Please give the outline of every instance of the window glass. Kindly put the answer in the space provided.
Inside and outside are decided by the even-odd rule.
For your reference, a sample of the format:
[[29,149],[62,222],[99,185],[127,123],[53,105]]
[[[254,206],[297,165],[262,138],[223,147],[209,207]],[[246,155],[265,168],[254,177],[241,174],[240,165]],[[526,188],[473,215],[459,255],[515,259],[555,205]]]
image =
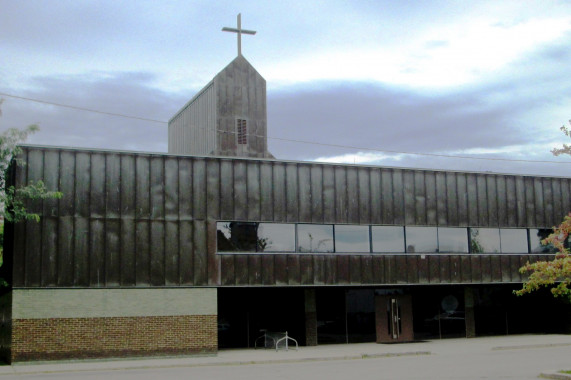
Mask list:
[[436,227],[406,227],[406,252],[412,253],[415,252],[438,252],[437,231]]
[[527,230],[525,229],[500,229],[501,247],[502,253],[528,253]]
[[349,225],[335,225],[335,252],[370,252],[369,235],[369,226]]
[[295,224],[264,223],[259,223],[257,234],[257,238],[258,252],[295,252]]
[[298,241],[298,252],[334,252],[333,237],[333,225],[302,224],[297,225]]
[[531,252],[534,253],[554,253],[557,251],[552,244],[545,245],[541,244],[541,240],[546,238],[554,231],[551,229],[529,229],[529,236]]
[[470,228],[470,253],[500,253],[500,238],[499,229],[495,228]]
[[460,228],[438,227],[438,236],[439,252],[449,252],[464,253],[468,253],[468,236],[466,228]]
[[405,252],[404,241],[404,228],[401,226],[372,226],[372,240],[373,252],[389,253],[394,252]]
[[217,222],[217,250],[220,252],[256,252],[257,232],[258,223],[244,222]]

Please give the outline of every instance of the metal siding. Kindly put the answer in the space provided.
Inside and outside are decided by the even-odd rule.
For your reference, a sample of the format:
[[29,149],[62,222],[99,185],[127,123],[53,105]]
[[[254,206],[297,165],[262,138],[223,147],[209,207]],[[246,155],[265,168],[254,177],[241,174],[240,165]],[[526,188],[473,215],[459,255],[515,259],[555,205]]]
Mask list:
[[415,215],[415,224],[420,225],[427,225],[427,219],[426,199],[425,180],[425,176],[423,171],[413,171],[414,179],[414,193]]
[[312,209],[311,194],[311,188],[310,167],[307,165],[300,165],[298,168],[298,189],[297,191],[299,195],[299,222],[312,222],[311,213]]
[[358,172],[356,167],[349,167],[346,172],[347,178],[347,223],[358,224],[359,222],[359,193]]
[[333,167],[327,166],[323,168],[323,222],[333,222],[335,219],[335,207],[334,209],[335,201],[335,172]]
[[488,218],[487,225],[495,227],[499,226],[498,212],[497,207],[497,198],[498,200],[496,185],[496,176],[489,175],[486,179],[487,190],[488,210]]
[[221,160],[220,163],[220,218],[223,220],[234,220],[234,185],[233,180],[234,176],[233,171],[233,162],[229,160]]
[[382,197],[383,197],[381,185],[381,173],[380,169],[374,168],[369,170],[370,180],[369,178],[370,186],[370,206],[369,204],[370,222],[372,224],[380,224],[382,221]]
[[271,182],[272,180],[273,200],[273,221],[285,222],[287,219],[286,193],[285,172],[285,164],[281,163],[274,163],[273,168]]
[[425,175],[425,180],[426,208],[424,212],[426,213],[426,225],[437,225],[438,223],[437,201],[436,188],[436,178],[434,172],[426,172]]
[[518,215],[520,212],[518,206],[516,188],[516,181],[515,177],[511,176],[506,176],[505,179],[506,203],[505,207],[506,211],[506,220],[507,218],[506,226],[511,227],[516,227],[518,224]]
[[476,174],[468,173],[467,176],[467,184],[468,206],[468,217],[470,226],[479,226],[478,219],[478,195],[476,178]]
[[324,197],[323,174],[322,166],[318,165],[312,165],[310,173],[311,181],[310,188],[311,186],[311,213],[310,217],[312,223],[322,223],[324,214],[324,205],[323,201]]
[[447,224],[453,226],[458,225],[458,208],[456,176],[456,173],[446,173],[446,187],[447,209],[448,213]]
[[347,223],[347,210],[348,206],[347,195],[347,181],[346,168],[341,166],[335,166],[335,200],[334,204],[335,216],[335,223]]
[[272,221],[274,217],[273,208],[272,176],[272,167],[271,163],[267,162],[262,162],[260,165],[260,185],[261,221]]
[[389,169],[381,169],[381,203],[382,219],[381,223],[390,224],[394,222],[394,203],[393,192],[392,171]]
[[299,219],[298,177],[297,174],[297,165],[295,164],[287,163],[285,166],[286,190],[286,220],[289,222],[297,222]]
[[[403,174],[403,184],[404,206],[404,224],[409,225],[420,224],[416,222],[415,188],[414,172],[407,170]],[[395,201],[396,203],[396,196]]]
[[259,221],[261,213],[260,212],[260,176],[259,163],[254,161],[247,164],[247,219],[250,220]]
[[446,184],[446,174],[443,172],[436,172],[435,175],[436,188],[437,206],[437,225],[444,226],[448,225],[448,209],[447,200],[446,193],[447,195]]
[[496,184],[497,214],[498,226],[508,226],[508,214],[506,206],[507,206],[506,186],[505,177],[503,176],[496,176]]
[[487,185],[487,180],[485,175],[480,174],[476,176],[477,195],[478,215],[478,226],[488,226],[489,221],[488,218],[488,208]]

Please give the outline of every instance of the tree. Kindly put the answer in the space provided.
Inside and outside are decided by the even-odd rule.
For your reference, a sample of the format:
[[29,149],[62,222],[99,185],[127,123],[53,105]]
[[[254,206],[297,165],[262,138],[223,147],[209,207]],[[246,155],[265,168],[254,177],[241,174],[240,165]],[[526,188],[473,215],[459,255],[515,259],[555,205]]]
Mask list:
[[[569,245],[569,237],[571,233],[571,211],[559,226],[553,228],[553,233],[540,242],[544,245],[552,244],[558,250],[553,261],[539,261],[532,264],[528,263],[519,269],[521,274],[531,272],[528,278],[523,284],[523,288],[513,292],[520,296],[537,290],[542,287],[551,287],[552,294],[556,297],[563,297],[571,301],[571,289],[569,288],[571,280],[571,259]],[[556,156],[563,154],[571,155],[571,145],[563,144],[563,148],[555,148],[551,150],[551,153]],[[571,129],[562,126],[560,129],[566,136],[571,138]]]
[[[566,154],[571,155],[571,145],[563,144],[563,148],[555,148],[551,150],[552,155],[558,156],[562,154]],[[567,128],[563,125],[560,129],[567,137],[571,138],[571,129]],[[571,120],[569,120],[569,124],[571,125]]]
[[545,245],[550,244],[554,246],[558,251],[555,257],[552,261],[539,261],[532,264],[528,263],[519,269],[522,274],[531,272],[530,276],[524,283],[522,289],[515,291],[515,294],[522,295],[535,291],[542,287],[551,287],[552,294],[556,297],[563,297],[571,301],[571,288],[569,287],[571,282],[571,259],[569,246],[567,245],[568,238],[571,233],[571,211],[559,226],[554,228],[554,232],[540,242]]
[[[9,129],[0,134],[0,216],[2,220],[2,224],[0,227],[0,243],[3,242],[3,221],[15,223],[25,220],[30,220],[38,222],[40,218],[39,214],[30,212],[26,209],[26,202],[29,200],[39,199],[58,198],[62,198],[62,193],[57,191],[48,191],[45,185],[42,181],[32,182],[25,186],[16,188],[12,185],[7,187],[6,181],[9,168],[13,161],[18,161],[17,157],[21,151],[19,144],[25,141],[29,135],[39,131],[38,125],[31,125],[22,130],[14,128]],[[2,263],[2,245],[0,245],[0,266]],[[4,100],[0,99],[0,106]]]

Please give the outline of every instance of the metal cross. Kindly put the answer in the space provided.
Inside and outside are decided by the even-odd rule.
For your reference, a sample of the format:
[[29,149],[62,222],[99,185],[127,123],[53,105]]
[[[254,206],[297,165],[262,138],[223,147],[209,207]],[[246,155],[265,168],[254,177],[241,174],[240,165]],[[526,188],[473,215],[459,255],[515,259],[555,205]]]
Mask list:
[[237,33],[238,37],[238,56],[241,56],[241,36],[242,34],[246,34],[255,35],[256,31],[242,29],[241,26],[241,14],[237,14],[237,28],[233,28],[225,27],[222,28],[222,31],[232,32]]

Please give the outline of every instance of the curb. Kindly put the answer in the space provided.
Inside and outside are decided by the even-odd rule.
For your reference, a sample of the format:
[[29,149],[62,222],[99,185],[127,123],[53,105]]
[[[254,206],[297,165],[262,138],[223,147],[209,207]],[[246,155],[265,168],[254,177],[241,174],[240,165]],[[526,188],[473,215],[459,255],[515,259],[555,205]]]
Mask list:
[[552,344],[534,344],[524,345],[504,346],[492,347],[491,351],[500,350],[521,349],[545,348],[562,347],[564,347],[571,346],[571,343],[554,343]]
[[564,380],[571,380],[571,375],[569,374],[565,374],[558,371],[545,371],[547,372],[543,372],[538,376],[541,378],[549,379]]
[[[37,370],[33,370],[33,366],[11,365],[7,371],[1,371],[0,376],[11,375],[27,375],[36,374],[84,372],[105,371],[134,370],[157,368],[183,368],[202,367],[225,366],[257,365],[311,362],[345,360],[358,360],[407,356],[431,355],[431,351],[415,351],[411,352],[370,354],[362,353],[364,354],[340,356],[299,358],[267,360],[235,361],[200,363],[186,363],[149,365],[133,363],[133,365],[126,365],[122,363],[110,363],[100,366],[82,366],[86,363],[61,363],[62,369],[52,368],[37,368]],[[81,369],[78,365],[82,365]],[[67,366],[69,368],[62,368]],[[77,368],[72,367],[77,366]]]

